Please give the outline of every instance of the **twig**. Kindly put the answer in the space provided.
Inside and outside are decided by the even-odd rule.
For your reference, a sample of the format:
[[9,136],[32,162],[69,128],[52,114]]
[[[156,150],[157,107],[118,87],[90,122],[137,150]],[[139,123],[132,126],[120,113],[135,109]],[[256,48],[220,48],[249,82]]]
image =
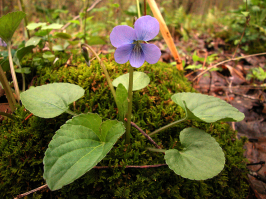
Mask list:
[[32,193],[39,191],[43,189],[48,188],[48,185],[46,184],[42,186],[32,190],[23,194],[18,195],[16,198],[13,199],[18,199],[26,196]]
[[[155,165],[146,165],[140,166],[130,165],[124,167],[126,168],[136,168],[140,169],[155,168],[165,166],[167,166],[167,164],[159,164]],[[30,194],[41,190],[45,188],[48,188],[48,185],[46,184],[42,186],[32,190],[23,194],[18,195],[16,198],[13,199],[18,199],[26,196]],[[97,169],[106,169],[118,167],[120,168],[125,166],[119,165],[116,166],[96,166],[92,168]]]
[[256,54],[250,55],[238,57],[236,58],[232,58],[218,63],[208,68],[204,71],[202,72],[192,80],[192,82],[196,80],[198,78],[204,74],[208,71],[211,70],[211,69],[216,67],[220,65],[228,62],[231,61],[242,59],[255,56],[266,55],[266,53],[260,53]]
[[257,173],[258,172],[249,171],[249,175],[250,175],[254,177],[258,180],[263,182],[266,183],[266,178],[263,176]]
[[[91,11],[96,5],[102,1],[103,0],[96,0],[87,10],[87,12]],[[62,30],[66,29],[71,23],[72,22],[68,22],[68,23],[64,25],[61,29]],[[80,18],[80,15],[78,15],[76,16],[71,20],[76,20]]]
[[[147,134],[139,127],[135,124],[136,123],[131,122],[131,125],[134,127],[146,137],[156,148],[161,149],[162,149],[151,137]],[[126,121],[127,121],[127,118],[123,119]]]
[[[230,87],[234,89],[241,88],[246,88],[246,87],[254,89],[261,89],[266,87],[266,85],[264,84],[262,85],[244,85],[232,86]],[[208,89],[209,87],[209,85],[203,84],[201,85],[195,85],[194,88],[203,88]],[[211,88],[223,89],[227,89],[229,87],[227,86],[222,86],[212,85]],[[237,94],[237,95],[239,94],[235,93],[233,94]]]
[[[155,165],[143,165],[143,166],[129,165],[124,167],[127,168],[137,168],[142,169],[151,168],[155,168],[165,166],[167,166],[167,164],[159,164]],[[123,167],[125,166],[119,165],[115,166],[96,166],[92,168],[97,169],[106,169],[118,167]]]

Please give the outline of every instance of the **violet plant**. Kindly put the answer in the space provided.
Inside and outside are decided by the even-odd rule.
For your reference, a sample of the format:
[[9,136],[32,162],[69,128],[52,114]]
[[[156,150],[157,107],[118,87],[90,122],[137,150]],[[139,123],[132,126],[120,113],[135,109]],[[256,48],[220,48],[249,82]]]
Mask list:
[[[143,16],[136,20],[134,29],[128,26],[116,26],[111,33],[110,38],[112,45],[117,48],[114,55],[116,63],[123,64],[129,61],[129,73],[122,75],[112,81],[104,64],[90,46],[83,44],[82,49],[88,48],[93,52],[100,63],[104,72],[118,109],[118,120],[109,120],[103,121],[98,114],[88,113],[78,115],[69,109],[69,105],[83,96],[85,91],[79,86],[67,83],[56,83],[44,85],[32,88],[22,93],[21,98],[23,105],[31,112],[35,115],[44,118],[52,118],[66,112],[74,116],[57,130],[46,151],[44,159],[44,178],[51,190],[57,190],[79,178],[99,163],[107,154],[112,148],[117,141],[126,132],[125,137],[126,143],[131,144],[130,139],[133,91],[139,90],[144,88],[149,84],[150,80],[149,76],[142,72],[132,70],[135,68],[141,67],[146,60],[148,63],[153,64],[159,60],[161,53],[158,47],[153,44],[146,43],[155,37],[159,31],[159,24],[156,19],[150,16]],[[162,149],[152,140],[151,136],[162,131],[167,134],[167,129],[177,124],[186,120],[195,120],[209,123],[219,121],[241,121],[245,115],[224,101],[217,98],[197,93],[177,93],[172,95],[171,99],[185,111],[186,116],[179,120],[169,124],[145,136],[154,144],[156,148],[147,148],[152,152],[163,152],[166,163],[176,174],[192,180],[203,180],[211,178],[219,174],[222,170],[225,163],[225,159],[223,151],[215,139],[201,129],[189,127],[184,129],[180,133],[181,150],[173,149]]]

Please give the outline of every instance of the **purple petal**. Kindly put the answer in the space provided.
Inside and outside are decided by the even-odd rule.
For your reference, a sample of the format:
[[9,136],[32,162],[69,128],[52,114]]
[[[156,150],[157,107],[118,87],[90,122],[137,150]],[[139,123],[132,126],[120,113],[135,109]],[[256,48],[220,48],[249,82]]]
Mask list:
[[0,37],[0,46],[4,47],[8,46],[7,45],[4,40],[3,41]]
[[140,45],[134,45],[134,47],[130,56],[129,60],[132,67],[138,68],[144,64],[145,58],[142,50]]
[[160,58],[161,54],[161,51],[160,50],[156,45],[152,44],[141,44],[142,49],[145,59],[148,63],[153,64],[157,63]]
[[110,35],[110,40],[112,45],[117,48],[120,46],[127,44],[132,44],[135,39],[136,41],[136,35],[135,30],[131,27],[125,25],[122,25],[114,27]]
[[124,64],[125,63],[129,60],[130,56],[131,53],[135,45],[133,44],[127,44],[122,46],[121,46],[117,48],[114,54],[115,61],[120,64]]
[[138,40],[147,41],[148,41],[154,38],[159,32],[159,23],[156,18],[152,17],[147,15],[148,16],[139,17],[141,18],[137,19],[134,25],[135,31],[136,31],[136,35]]

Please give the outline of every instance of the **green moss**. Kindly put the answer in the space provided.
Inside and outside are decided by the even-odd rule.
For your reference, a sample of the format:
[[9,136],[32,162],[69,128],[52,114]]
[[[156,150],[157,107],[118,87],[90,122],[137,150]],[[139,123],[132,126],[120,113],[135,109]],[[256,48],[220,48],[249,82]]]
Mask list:
[[[217,177],[204,181],[193,181],[180,177],[166,167],[143,169],[125,169],[125,165],[144,165],[165,164],[163,154],[147,151],[146,147],[151,145],[139,132],[133,129],[132,134],[132,144],[128,146],[124,144],[124,140],[119,140],[115,146],[98,166],[116,166],[108,169],[93,169],[71,184],[64,187],[60,190],[52,192],[38,192],[28,198],[96,198],[178,198],[245,198],[248,186],[246,180],[247,172],[245,166],[245,160],[243,156],[243,145],[245,140],[234,139],[236,135],[227,124],[218,122],[211,124],[187,121],[177,126],[155,135],[154,140],[164,148],[179,147],[178,134],[184,127],[193,126],[204,130],[212,135],[219,143],[225,152],[226,160],[225,168]],[[23,119],[29,114],[20,107],[16,113],[19,120],[15,121],[6,120],[0,128],[1,133],[0,138],[1,155],[0,162],[0,198],[9,198],[45,184],[42,175],[43,170],[42,159],[49,142],[56,131],[70,116],[64,114],[53,119],[42,119],[34,116],[23,123]],[[146,132],[150,132],[173,121],[184,117],[184,111],[169,99],[173,93],[193,91],[190,85],[181,73],[174,68],[164,63],[159,63],[152,65],[146,64],[137,70],[147,72],[152,82],[143,90],[134,92],[133,111],[132,120]],[[109,88],[99,65],[96,61],[91,62],[91,67],[87,67],[79,57],[74,57],[73,62],[76,66],[67,67],[58,65],[45,67],[39,72],[35,85],[40,85],[53,82],[68,82],[80,85],[86,90],[84,97],[79,100],[69,108],[79,113],[84,112],[91,112],[98,113],[103,119],[117,119],[117,110]],[[101,56],[106,63],[112,79],[128,71],[126,66],[116,64],[111,56]]]

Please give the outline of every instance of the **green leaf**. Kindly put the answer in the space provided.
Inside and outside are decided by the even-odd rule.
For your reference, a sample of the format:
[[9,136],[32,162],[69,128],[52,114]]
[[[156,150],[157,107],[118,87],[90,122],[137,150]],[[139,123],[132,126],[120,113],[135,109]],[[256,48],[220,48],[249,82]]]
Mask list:
[[33,37],[32,37],[26,42],[25,47],[33,45],[33,46],[37,46],[40,42],[42,38],[40,37],[35,36]]
[[[8,58],[8,51],[0,51],[0,57],[7,58]],[[11,49],[12,58],[15,54],[17,52],[13,49]]]
[[[140,90],[144,88],[149,84],[150,80],[149,76],[142,72],[134,72],[133,75],[133,91]],[[124,86],[128,91],[129,81],[129,73],[122,75],[117,78],[112,82],[113,86],[117,87],[120,83],[124,85]]]
[[72,41],[68,41],[70,45],[74,45],[72,46],[79,44],[80,41],[79,40],[76,40]]
[[234,40],[234,45],[236,45],[241,41],[238,39],[236,40]]
[[188,115],[188,119],[193,119],[203,121],[209,123],[217,121],[240,121],[244,119],[245,115],[232,106],[224,101],[218,98],[211,96],[205,95],[198,93],[177,93],[179,94],[174,94],[171,98],[174,102],[180,106],[185,110],[187,109],[191,112]]
[[123,86],[124,85],[120,83],[117,88],[116,91],[116,96],[118,109],[119,119],[121,121],[123,121],[128,110],[128,94],[127,89]]
[[0,19],[0,36],[6,43],[10,42],[13,35],[16,30],[21,22],[21,20],[27,15],[23,12],[19,11],[15,12],[12,12],[2,16]]
[[21,73],[30,74],[31,72],[30,67],[22,67],[24,68],[15,69],[16,74],[17,73]]
[[80,115],[68,121],[56,132],[45,153],[45,156],[43,161],[44,165],[44,178],[46,182],[51,190],[57,190],[79,178],[95,166],[103,159],[112,148],[117,141],[123,134],[125,130],[122,122],[112,120],[108,120],[103,123],[101,119],[97,114],[89,113]]
[[213,177],[219,174],[222,170],[224,166],[225,162],[225,158],[222,149],[216,141],[216,140],[202,130],[195,128],[190,127],[185,129],[181,131],[180,136],[180,141],[184,150],[180,151],[174,149],[170,149],[165,152],[165,159],[167,164],[176,174],[180,175],[185,178],[193,180],[205,180]]
[[186,67],[185,68],[185,69],[189,69],[193,70],[202,68],[202,64],[195,65],[193,64],[194,65],[189,65]]
[[49,60],[50,62],[54,60],[55,56],[55,55],[50,52],[50,51],[46,51],[48,52],[43,53],[42,57]]
[[40,30],[42,29],[39,30],[33,34],[37,35],[35,36],[43,37],[49,35],[49,32],[52,30]]
[[64,49],[62,45],[55,45],[52,47],[53,51],[64,51]]
[[107,43],[101,38],[103,37],[95,36],[90,36],[88,41],[88,45],[102,45]]
[[0,58],[0,64],[4,72],[9,71],[10,70],[9,59],[8,58],[1,60]]
[[17,50],[14,56],[13,60],[16,64],[16,65],[20,66],[20,62],[25,55],[32,52],[32,49],[36,46],[30,45],[32,46],[23,47]]
[[198,56],[197,57],[197,53],[195,50],[192,57],[194,63],[195,62],[199,61],[204,62],[204,58],[202,58]]
[[249,12],[242,11],[241,13],[246,17],[249,15]]
[[42,28],[40,29],[44,30],[48,30],[59,29],[63,27],[63,25],[55,23],[51,24],[47,26],[42,26]]
[[21,100],[26,109],[33,113],[35,115],[39,117],[46,118],[52,118],[57,116],[63,113],[68,109],[68,105],[82,97],[84,94],[84,89],[77,85],[66,83],[53,83],[32,88],[26,91],[21,93]]
[[73,37],[69,34],[60,32],[61,33],[56,33],[53,37],[57,38],[66,39],[70,39]]
[[40,27],[45,26],[46,26],[46,25],[45,21],[44,23],[38,22],[40,23],[31,23],[25,27],[29,30],[33,30]]

